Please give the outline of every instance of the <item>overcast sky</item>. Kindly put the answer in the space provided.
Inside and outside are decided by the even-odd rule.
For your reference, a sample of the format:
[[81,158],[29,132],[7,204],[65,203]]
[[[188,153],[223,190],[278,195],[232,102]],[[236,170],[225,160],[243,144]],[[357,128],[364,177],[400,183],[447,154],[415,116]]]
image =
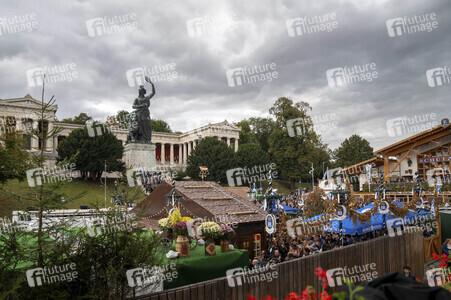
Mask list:
[[[100,120],[123,109],[130,111],[133,100],[137,94],[141,71],[132,69],[166,65],[168,70],[158,73],[159,80],[155,80],[156,95],[152,100],[150,116],[166,120],[174,131],[184,131],[212,122],[228,121],[235,122],[249,117],[269,116],[269,109],[277,98],[283,96],[310,103],[324,141],[333,149],[352,134],[358,134],[369,140],[375,150],[409,136],[409,124],[400,126],[392,119],[417,116],[416,125],[429,125],[422,120],[425,116],[437,122],[450,115],[450,85],[438,70],[428,83],[426,71],[451,65],[451,2],[410,0],[400,1],[339,0],[285,1],[180,1],[126,1],[120,0],[98,1],[42,1],[9,1],[1,4],[0,27],[0,99],[22,97],[28,93],[40,100],[39,68],[58,66],[58,74],[46,88],[47,96],[55,95],[58,106],[57,118],[62,119],[85,112]],[[341,85],[338,72],[327,74],[328,69],[370,65],[369,73],[377,75],[367,80]],[[260,66],[260,81],[249,83],[240,74],[240,68]],[[393,19],[408,17],[415,23],[403,27]],[[294,19],[302,17],[307,23],[306,28]],[[415,33],[410,25],[423,30]],[[74,75],[72,80],[68,80],[67,72]],[[317,32],[313,26],[327,30]]]

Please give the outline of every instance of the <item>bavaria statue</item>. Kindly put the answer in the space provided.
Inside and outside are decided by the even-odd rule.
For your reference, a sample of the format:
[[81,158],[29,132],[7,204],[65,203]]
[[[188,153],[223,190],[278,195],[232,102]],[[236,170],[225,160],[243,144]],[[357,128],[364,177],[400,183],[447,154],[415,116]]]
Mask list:
[[132,108],[135,109],[129,115],[129,131],[127,139],[127,143],[140,143],[151,144],[152,127],[149,109],[150,104],[150,100],[155,94],[155,88],[149,77],[145,76],[145,80],[152,85],[152,90],[150,94],[146,96],[146,90],[142,84],[139,88],[139,95],[134,101]]

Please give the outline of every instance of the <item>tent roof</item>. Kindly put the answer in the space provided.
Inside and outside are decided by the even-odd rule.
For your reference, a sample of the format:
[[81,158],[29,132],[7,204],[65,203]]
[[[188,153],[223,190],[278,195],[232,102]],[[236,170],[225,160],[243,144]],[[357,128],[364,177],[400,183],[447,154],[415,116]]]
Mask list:
[[[244,199],[237,194],[228,190],[216,183],[211,181],[182,181],[176,183],[176,194],[182,195],[180,203],[180,209],[182,216],[188,216],[192,218],[216,218],[224,222],[229,223],[235,222],[239,223],[258,222],[263,222],[267,213],[256,206],[247,199]],[[167,217],[169,211],[173,206],[166,204],[166,195],[172,194],[172,185],[165,180],[144,200],[135,207],[133,211],[141,214],[148,219],[159,219]],[[150,224],[154,225],[154,222],[146,222]]]

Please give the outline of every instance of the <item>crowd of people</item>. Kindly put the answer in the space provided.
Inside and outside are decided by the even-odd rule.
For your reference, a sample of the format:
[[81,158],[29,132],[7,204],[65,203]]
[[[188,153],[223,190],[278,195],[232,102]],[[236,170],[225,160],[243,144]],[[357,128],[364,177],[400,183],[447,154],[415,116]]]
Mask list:
[[166,177],[159,172],[139,171],[139,176],[141,176],[141,181],[147,195],[148,194],[149,194],[154,190],[163,182]]
[[342,240],[340,233],[325,232],[321,232],[317,234],[311,234],[282,239],[278,234],[274,237],[273,241],[269,246],[267,250],[263,250],[260,256],[254,258],[251,262],[251,268],[255,268],[264,267],[269,265],[291,260],[298,258],[315,254],[353,244],[366,241],[384,235],[383,229],[359,235],[344,235]]

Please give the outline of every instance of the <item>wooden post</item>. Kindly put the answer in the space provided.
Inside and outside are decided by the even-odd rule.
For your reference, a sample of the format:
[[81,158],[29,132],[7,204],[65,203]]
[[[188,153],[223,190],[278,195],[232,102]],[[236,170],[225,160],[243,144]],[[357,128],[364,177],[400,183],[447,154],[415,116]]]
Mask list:
[[389,157],[388,155],[384,157],[384,182],[389,183]]
[[435,213],[437,225],[437,234],[439,238],[439,245],[441,245],[441,227],[439,209],[439,203],[438,199],[439,199],[437,191],[438,193],[438,191],[436,187],[434,201],[435,201],[434,205],[435,209]]

